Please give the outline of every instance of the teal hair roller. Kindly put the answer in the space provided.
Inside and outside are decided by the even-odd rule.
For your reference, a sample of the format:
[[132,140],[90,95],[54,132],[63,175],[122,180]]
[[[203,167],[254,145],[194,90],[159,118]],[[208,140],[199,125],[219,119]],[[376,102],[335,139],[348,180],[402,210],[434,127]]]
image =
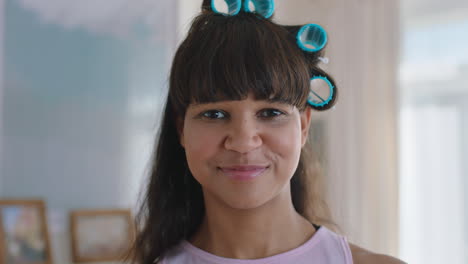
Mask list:
[[309,95],[307,100],[308,104],[315,108],[323,108],[329,104],[333,100],[334,96],[334,91],[335,87],[326,77],[320,76],[313,76],[310,83],[311,85]]
[[320,25],[314,24],[303,25],[299,31],[297,35],[297,42],[300,48],[308,52],[317,52],[324,48],[327,43],[327,34],[325,30]]
[[[274,2],[273,0],[245,0],[244,3],[244,11],[247,12],[256,13],[263,17],[267,19],[271,17],[273,15],[275,7]],[[254,8],[252,11],[252,7]]]
[[211,7],[212,11],[216,13],[221,14],[228,16],[232,16],[237,15],[240,11],[242,7],[242,1],[240,0],[211,0]]

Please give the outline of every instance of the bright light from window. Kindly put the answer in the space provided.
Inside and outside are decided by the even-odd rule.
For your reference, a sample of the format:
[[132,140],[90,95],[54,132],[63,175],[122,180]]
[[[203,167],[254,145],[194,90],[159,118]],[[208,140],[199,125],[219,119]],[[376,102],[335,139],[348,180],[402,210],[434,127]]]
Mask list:
[[[400,227],[400,257],[411,263],[437,264],[441,263],[460,264],[468,263],[468,218],[468,196],[463,191],[468,184],[468,180],[464,176],[468,175],[468,99],[468,8],[463,19],[458,16],[452,20],[450,14],[458,8],[455,1],[451,1],[452,7],[447,3],[442,10],[428,9],[427,13],[419,12],[404,16],[403,26],[402,61],[400,72],[401,101],[400,110]],[[429,3],[420,3],[422,10]]]

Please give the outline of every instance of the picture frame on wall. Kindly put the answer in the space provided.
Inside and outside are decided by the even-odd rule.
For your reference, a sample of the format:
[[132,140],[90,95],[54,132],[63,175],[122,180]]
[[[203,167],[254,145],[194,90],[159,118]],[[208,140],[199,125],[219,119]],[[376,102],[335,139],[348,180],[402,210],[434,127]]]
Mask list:
[[0,264],[52,264],[52,258],[46,214],[46,209],[44,201],[40,200],[10,200],[0,199]]
[[72,259],[75,263],[94,262],[122,261],[128,252],[134,240],[135,233],[131,210],[123,209],[121,210],[77,210],[70,213],[70,224],[72,255]]

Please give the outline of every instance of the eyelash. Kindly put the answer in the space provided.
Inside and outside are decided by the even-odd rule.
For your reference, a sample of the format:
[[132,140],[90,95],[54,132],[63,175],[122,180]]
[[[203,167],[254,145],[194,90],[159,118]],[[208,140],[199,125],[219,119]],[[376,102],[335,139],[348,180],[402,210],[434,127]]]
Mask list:
[[[220,110],[207,110],[209,111],[202,112],[200,115],[201,118],[205,118],[210,120],[214,120],[223,119],[229,118],[229,114],[224,111]],[[279,116],[285,115],[287,114],[277,109],[267,108],[269,109],[264,109],[260,111],[261,115],[260,113],[260,118],[265,119],[272,119]],[[224,115],[224,117],[218,118],[210,116],[208,116],[206,115],[213,114],[217,114],[220,113]],[[275,113],[274,115],[262,116],[261,114],[262,114],[266,112],[270,113],[268,114]]]

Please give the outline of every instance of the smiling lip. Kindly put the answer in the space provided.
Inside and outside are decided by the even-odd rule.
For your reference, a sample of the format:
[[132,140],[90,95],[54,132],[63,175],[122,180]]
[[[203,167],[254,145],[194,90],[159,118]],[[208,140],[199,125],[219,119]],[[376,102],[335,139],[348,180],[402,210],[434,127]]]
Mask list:
[[223,174],[234,180],[243,181],[251,180],[257,177],[263,173],[269,167],[263,166],[254,166],[251,165],[247,166],[235,166],[218,168],[223,172]]

